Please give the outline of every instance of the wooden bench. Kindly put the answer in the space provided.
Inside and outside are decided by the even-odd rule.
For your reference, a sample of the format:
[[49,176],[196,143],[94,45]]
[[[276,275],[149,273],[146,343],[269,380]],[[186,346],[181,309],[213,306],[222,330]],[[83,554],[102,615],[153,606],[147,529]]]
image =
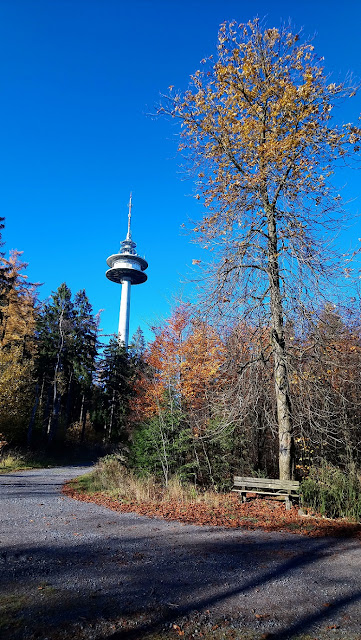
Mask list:
[[284,499],[286,504],[286,509],[291,509],[292,500],[299,500],[299,488],[300,484],[298,481],[261,478],[244,477],[234,476],[234,486],[232,490],[241,494],[243,503],[247,501],[247,493],[254,493],[260,495],[265,495],[274,496],[278,499]]

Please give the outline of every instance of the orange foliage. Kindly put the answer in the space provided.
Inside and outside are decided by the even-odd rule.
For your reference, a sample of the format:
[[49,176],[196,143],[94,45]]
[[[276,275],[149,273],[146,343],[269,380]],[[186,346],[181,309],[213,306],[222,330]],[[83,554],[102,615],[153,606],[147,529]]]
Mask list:
[[21,261],[22,252],[18,251],[12,251],[8,260],[2,257],[2,262],[5,268],[5,275],[4,286],[7,289],[2,292],[2,303],[0,309],[1,319],[2,317],[0,339],[1,347],[11,343],[22,343],[26,337],[33,336],[35,327],[35,316],[34,309],[36,294],[36,289],[38,285],[29,283],[27,277],[21,271],[27,267],[27,264]]
[[182,394],[187,404],[194,409],[200,409],[207,397],[207,392],[211,386],[216,383],[221,371],[222,365],[225,360],[225,348],[215,330],[204,322],[199,321],[194,323],[192,329],[183,345],[182,353],[183,357],[181,364],[181,376]]
[[191,305],[183,304],[176,308],[168,320],[161,327],[154,328],[155,338],[145,355],[145,360],[149,368],[147,373],[143,375],[138,385],[137,394],[132,403],[132,409],[138,420],[141,415],[145,419],[156,414],[160,407],[166,391],[177,397],[181,406],[185,406],[189,409],[199,410],[207,397],[207,392],[211,385],[215,383],[225,360],[225,352],[224,345],[214,329],[205,322],[192,317]]

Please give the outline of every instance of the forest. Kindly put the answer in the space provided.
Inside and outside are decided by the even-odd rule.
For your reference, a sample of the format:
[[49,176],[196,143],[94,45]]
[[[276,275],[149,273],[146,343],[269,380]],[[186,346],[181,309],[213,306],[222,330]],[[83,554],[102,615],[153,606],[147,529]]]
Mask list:
[[[154,328],[154,339],[146,346],[141,330],[137,331],[127,353],[114,336],[105,346],[99,338],[99,319],[93,312],[84,289],[74,295],[63,282],[46,302],[39,302],[37,286],[27,281],[21,255],[17,252],[1,259],[1,324],[0,425],[2,442],[11,448],[18,447],[55,453],[74,447],[102,454],[116,451],[122,460],[140,476],[153,475],[166,485],[174,475],[199,486],[228,489],[233,473],[278,477],[278,425],[273,383],[273,364],[269,352],[269,326],[254,327],[245,321],[223,329],[200,317],[199,310],[190,304],[180,304],[163,324]],[[355,303],[347,307],[325,307],[302,334],[290,323],[285,328],[289,346],[290,391],[293,410],[294,476],[302,479],[324,464],[333,469],[360,469],[360,448],[361,346],[359,309]]]
[[230,489],[233,474],[316,480],[327,477],[330,487],[344,478],[361,511],[359,474],[361,467],[361,301],[350,258],[330,249],[329,234],[340,224],[341,202],[330,182],[334,162],[359,153],[360,130],[354,125],[334,125],[330,114],[336,102],[354,96],[355,86],[330,84],[310,43],[299,44],[299,36],[274,29],[262,30],[256,20],[241,28],[233,23],[221,26],[217,60],[204,60],[205,71],[197,71],[184,95],[170,90],[158,112],[182,124],[180,150],[192,163],[198,198],[204,205],[205,216],[192,230],[198,242],[213,253],[213,260],[202,272],[203,289],[197,301],[176,304],[169,317],[153,329],[153,338],[147,345],[139,327],[127,352],[114,336],[106,344],[100,335],[99,318],[93,311],[85,290],[74,293],[63,282],[47,301],[40,301],[39,286],[28,281],[21,252],[1,253],[0,272],[0,428],[3,450],[18,447],[32,451],[60,452],[67,448],[114,454],[140,477],[153,476],[166,486],[174,476],[199,488]]

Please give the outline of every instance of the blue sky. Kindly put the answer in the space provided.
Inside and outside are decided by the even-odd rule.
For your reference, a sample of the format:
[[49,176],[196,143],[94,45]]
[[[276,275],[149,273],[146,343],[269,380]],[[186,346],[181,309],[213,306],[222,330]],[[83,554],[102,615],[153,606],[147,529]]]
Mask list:
[[[184,284],[192,259],[200,257],[200,249],[181,233],[180,224],[201,216],[200,204],[192,197],[193,184],[182,176],[177,149],[177,130],[170,121],[150,117],[161,94],[171,85],[183,90],[202,58],[215,52],[219,24],[225,20],[247,21],[257,15],[273,27],[290,18],[296,29],[302,28],[307,36],[314,36],[317,52],[325,57],[325,66],[338,80],[351,71],[361,80],[361,3],[357,1],[299,1],[292,5],[286,1],[134,0],[0,0],[1,99],[0,192],[0,212],[7,219],[4,237],[6,248],[23,250],[30,280],[42,282],[40,297],[45,298],[65,280],[73,292],[85,287],[95,312],[104,308],[101,325],[105,333],[116,332],[121,288],[105,278],[106,258],[117,251],[126,234],[129,191],[133,192],[133,236],[140,252],[149,262],[148,283],[132,288],[131,335],[139,324],[149,338],[149,326],[168,314],[175,296],[188,294],[190,287]],[[351,213],[360,209],[360,173],[345,172],[342,177]],[[358,95],[339,116],[345,121],[356,120],[361,110],[361,99]],[[345,246],[361,232],[356,226],[341,238]]]

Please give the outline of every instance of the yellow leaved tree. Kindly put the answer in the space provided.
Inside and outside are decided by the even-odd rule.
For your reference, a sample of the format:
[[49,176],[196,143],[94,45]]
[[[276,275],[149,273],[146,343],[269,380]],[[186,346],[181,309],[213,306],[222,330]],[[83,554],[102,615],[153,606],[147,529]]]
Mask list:
[[21,259],[21,252],[13,250],[7,260],[3,254],[0,255],[0,401],[0,429],[5,435],[9,443],[23,443],[26,439],[26,431],[28,427],[33,400],[35,340],[35,331],[36,313],[35,309],[37,285],[29,283],[24,271],[27,265]]
[[269,357],[273,360],[275,397],[279,438],[279,475],[283,480],[292,476],[292,413],[289,388],[288,354],[284,327],[287,311],[305,297],[308,287],[333,274],[338,265],[325,240],[326,229],[331,229],[340,206],[340,197],[330,183],[335,160],[344,160],[359,150],[360,129],[350,124],[339,126],[333,121],[333,110],[337,102],[353,96],[357,88],[346,83],[331,83],[311,43],[301,43],[298,35],[285,28],[264,28],[255,20],[245,25],[226,23],[220,27],[217,56],[203,61],[204,69],[192,75],[190,87],[184,94],[171,92],[159,110],[180,120],[182,128],[180,149],[191,161],[197,172],[197,197],[205,204],[205,214],[194,230],[202,245],[220,251],[215,268],[217,278],[213,282],[213,300],[220,304],[236,300],[239,314],[246,304],[264,312],[270,331]]

